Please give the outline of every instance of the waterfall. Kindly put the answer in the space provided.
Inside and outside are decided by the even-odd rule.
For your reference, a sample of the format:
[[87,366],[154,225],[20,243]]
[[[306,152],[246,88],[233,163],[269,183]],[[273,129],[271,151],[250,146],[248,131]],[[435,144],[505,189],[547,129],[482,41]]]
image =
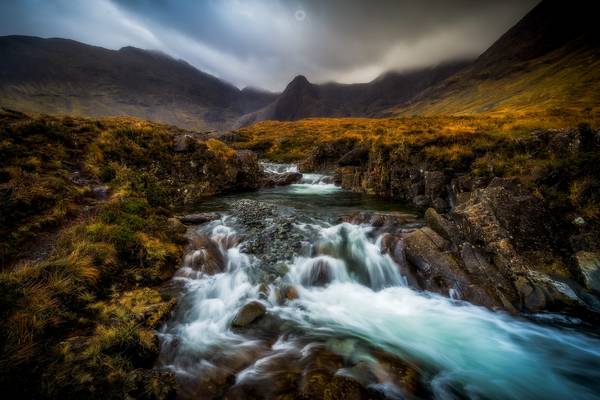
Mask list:
[[[330,190],[332,203],[319,203],[319,213],[312,216],[310,225],[298,223],[291,226],[312,239],[300,255],[280,254],[280,264],[287,266],[287,271],[267,282],[254,281],[252,270],[265,272],[259,255],[245,254],[243,237],[248,234],[232,215],[197,228],[195,233],[207,238],[188,254],[173,281],[181,286],[182,293],[176,314],[161,332],[161,364],[175,372],[179,383],[181,397],[220,398],[226,388],[271,393],[279,379],[289,379],[291,372],[306,366],[311,354],[324,348],[339,354],[347,368],[341,368],[336,374],[352,374],[352,365],[369,365],[377,377],[365,384],[391,398],[403,397],[402,389],[390,378],[393,374],[372,355],[373,348],[399,358],[417,369],[431,396],[440,399],[466,398],[513,399],[533,398],[556,399],[598,399],[600,391],[600,340],[593,336],[545,325],[475,306],[461,300],[410,289],[393,259],[382,250],[381,241],[371,226],[332,222],[320,218],[324,209],[333,208],[339,188],[330,188],[320,175],[312,174],[273,199],[287,205],[317,188]],[[266,306],[267,318],[263,324],[247,330],[232,330],[231,321],[242,306],[253,299]],[[264,165],[275,173],[293,171],[295,166]],[[209,261],[220,266],[206,269]],[[282,298],[284,288],[288,295]]]

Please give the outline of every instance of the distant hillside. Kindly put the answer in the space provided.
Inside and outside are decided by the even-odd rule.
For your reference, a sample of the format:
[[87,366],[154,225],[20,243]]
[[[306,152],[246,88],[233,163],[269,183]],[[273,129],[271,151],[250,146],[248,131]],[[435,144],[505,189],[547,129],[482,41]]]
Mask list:
[[467,65],[467,61],[457,61],[430,68],[425,68],[402,73],[398,72],[390,72],[383,75],[371,82],[358,84],[341,84],[337,83],[315,84],[311,83],[302,75],[295,77],[288,85],[282,94],[270,104],[262,109],[243,117],[240,121],[240,125],[248,125],[255,122],[265,120],[294,120],[309,117],[375,116],[390,107],[405,103],[426,88],[438,83]]
[[185,62],[160,53],[128,47],[115,51],[63,39],[45,39],[21,36],[0,36],[0,105],[23,111],[91,116],[130,115],[193,129],[226,129],[241,115],[260,108],[273,101],[276,95],[253,89],[241,90],[208,74],[202,72]]
[[471,65],[458,73],[417,95],[408,106],[400,105],[391,109],[394,114],[422,114],[495,112],[546,111],[556,109],[586,109],[598,110],[600,106],[600,43],[594,2],[582,1],[564,2],[552,0],[544,0],[500,38]]

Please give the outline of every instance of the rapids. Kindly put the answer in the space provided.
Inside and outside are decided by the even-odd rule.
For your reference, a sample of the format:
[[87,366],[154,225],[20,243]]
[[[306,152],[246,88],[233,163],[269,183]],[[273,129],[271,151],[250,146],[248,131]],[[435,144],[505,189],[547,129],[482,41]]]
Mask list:
[[[389,210],[399,206],[341,190],[325,175],[305,174],[300,183],[250,194],[226,196],[206,204],[204,208],[224,211],[221,219],[194,228],[194,234],[206,235],[215,245],[223,262],[223,271],[210,275],[198,269],[198,260],[206,255],[199,250],[191,251],[173,280],[180,293],[177,312],[161,331],[161,366],[176,373],[181,398],[274,398],[302,387],[309,376],[329,365],[335,377],[348,377],[366,387],[371,397],[459,399],[600,399],[600,338],[582,331],[576,321],[558,326],[553,315],[544,315],[544,323],[478,307],[465,302],[411,289],[390,256],[381,251],[381,238],[371,226],[339,223],[336,215],[351,210]],[[245,235],[255,234],[228,211],[229,204],[242,197],[274,203],[296,216],[293,227],[304,239],[299,254],[280,254],[280,261],[285,268],[265,282],[260,258],[245,252]],[[251,300],[260,302],[266,307],[266,316],[244,329],[232,329],[231,322],[244,304]],[[398,379],[397,370],[415,370],[418,375],[418,390],[407,390],[407,378]],[[264,164],[265,170],[275,173],[298,171],[294,165]]]

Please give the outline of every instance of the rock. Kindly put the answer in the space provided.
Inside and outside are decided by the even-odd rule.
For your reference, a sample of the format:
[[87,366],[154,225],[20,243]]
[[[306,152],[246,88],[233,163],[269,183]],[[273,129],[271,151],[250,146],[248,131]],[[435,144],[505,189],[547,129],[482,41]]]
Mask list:
[[447,202],[443,199],[440,197],[436,197],[431,201],[432,207],[438,211],[443,212],[447,211],[449,207]]
[[323,286],[327,284],[331,281],[332,276],[331,271],[331,267],[325,259],[320,258],[313,262],[308,271],[302,275],[301,282],[302,286]]
[[177,218],[173,217],[167,219],[168,228],[171,232],[175,232],[176,233],[181,234],[185,233],[187,229],[185,225]]
[[390,212],[366,212],[360,211],[347,214],[342,214],[340,217],[340,221],[355,224],[369,224],[375,227],[397,228],[402,226],[417,223],[418,219],[417,215],[410,213],[396,211]]
[[276,300],[277,304],[281,305],[288,301],[292,301],[299,298],[299,295],[297,290],[293,285],[289,285],[285,284],[287,285],[278,286],[276,290]]
[[437,198],[442,198],[446,197],[446,191],[445,187],[448,182],[448,178],[443,172],[439,171],[425,171],[423,175],[424,176],[425,194],[432,201]]
[[353,150],[356,143],[356,139],[349,138],[345,138],[339,140],[321,143],[313,148],[306,159],[299,163],[299,169],[304,172],[326,170],[333,170],[336,163],[342,156]]
[[288,185],[299,182],[302,178],[302,174],[298,172],[285,172],[283,173],[272,173],[266,174],[262,184],[262,186],[266,187],[279,186],[283,186]]
[[360,147],[350,151],[345,154],[339,159],[337,164],[341,167],[348,166],[360,166],[364,165],[368,162],[369,154],[369,149],[365,147]]
[[109,187],[105,185],[97,185],[92,187],[92,192],[95,198],[99,200],[105,200],[108,196],[109,191]]
[[451,213],[451,217],[458,222],[460,227],[471,243],[486,243],[491,250],[494,244],[507,240],[519,250],[550,250],[553,244],[551,232],[554,228],[551,223],[552,219],[540,200],[511,180],[505,179],[495,179],[488,187],[474,191],[468,201],[456,207]]
[[263,316],[266,312],[266,308],[261,302],[257,301],[251,301],[243,306],[237,313],[231,323],[233,327],[245,327],[249,325]]
[[451,251],[451,243],[429,228],[424,227],[407,235],[405,239],[405,249],[406,259],[415,267],[419,288],[439,293],[444,295],[468,300],[476,304],[492,307],[500,303],[485,287],[481,287],[476,280],[465,271],[465,267],[461,264],[455,253]]
[[582,283],[587,290],[592,290],[600,294],[600,253],[596,252],[578,251],[574,257],[576,266],[580,274]]
[[430,201],[427,196],[423,195],[416,195],[412,200],[413,203],[416,207],[421,209],[427,207],[430,203]]
[[286,254],[291,258],[299,254],[308,234],[297,226],[295,214],[290,214],[270,203],[251,200],[239,200],[231,203],[231,211],[236,219],[236,223],[243,226],[246,239],[243,244],[243,252],[255,255],[261,262],[263,273],[272,273],[276,275],[284,274],[287,270],[285,264],[280,268],[282,254]]
[[246,190],[254,190],[260,188],[264,175],[263,170],[258,161],[257,155],[253,152],[249,150],[238,150],[236,153],[236,162],[237,172],[234,186],[237,191]]
[[196,235],[191,238],[191,243],[192,251],[184,256],[184,266],[192,269],[198,271],[211,275],[218,273],[223,272],[225,265],[225,261],[221,252],[217,244],[211,240],[207,235]]
[[460,234],[454,223],[442,216],[433,208],[428,208],[425,213],[424,217],[427,225],[437,233],[446,239],[452,241],[456,242],[460,236]]
[[[406,236],[405,241],[405,252],[407,260],[417,268],[421,283],[424,290],[446,291],[453,286],[453,280],[455,280],[455,275],[454,271],[460,271],[460,267],[454,258],[448,251],[451,243],[427,227],[424,227],[413,232]],[[450,279],[442,282],[441,277],[445,277]]]
[[220,215],[216,213],[210,212],[200,213],[190,214],[179,217],[179,219],[183,224],[190,225],[199,225],[208,222],[220,219]]
[[584,226],[586,223],[585,219],[581,217],[576,217],[578,218],[573,219],[572,223],[577,226]]

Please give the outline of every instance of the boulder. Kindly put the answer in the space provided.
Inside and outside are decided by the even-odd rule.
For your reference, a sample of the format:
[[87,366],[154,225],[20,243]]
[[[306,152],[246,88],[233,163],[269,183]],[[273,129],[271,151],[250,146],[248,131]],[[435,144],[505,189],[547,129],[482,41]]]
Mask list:
[[254,300],[244,305],[237,313],[231,323],[233,327],[246,327],[266,314],[266,308],[261,302]]
[[220,215],[216,213],[210,212],[204,212],[202,213],[198,213],[190,214],[179,217],[179,219],[183,224],[190,225],[199,225],[208,222],[220,219]]
[[205,235],[196,235],[191,238],[191,243],[192,251],[187,254],[184,258],[184,266],[196,271],[200,271],[207,274],[212,275],[223,272],[225,265],[225,260],[217,244]]
[[236,161],[237,173],[234,188],[239,191],[242,190],[254,190],[259,188],[263,180],[264,173],[262,168],[258,161],[257,155],[253,152],[248,150],[238,150],[236,153]]
[[422,289],[440,292],[447,292],[453,286],[458,274],[460,274],[460,267],[456,260],[450,252],[450,242],[439,235],[428,227],[424,227],[413,232],[406,236],[405,241],[405,252],[407,260],[416,267]]
[[283,186],[288,185],[299,182],[302,178],[302,174],[298,172],[285,172],[283,173],[272,173],[266,174],[262,184],[262,186],[266,187],[279,186]]
[[429,228],[424,227],[407,235],[405,239],[405,251],[406,259],[415,267],[419,288],[425,290],[436,292],[448,296],[463,299],[481,305],[491,307],[503,305],[494,294],[492,289],[495,283],[482,284],[482,280],[467,273],[465,268],[456,254],[452,251],[450,242]]
[[449,220],[441,215],[433,208],[428,208],[424,215],[426,223],[430,228],[443,237],[448,240],[455,242],[459,240],[460,234],[454,223]]
[[585,288],[600,293],[600,252],[579,251],[574,256],[576,268],[577,268],[582,283]]
[[309,270],[304,273],[301,278],[301,284],[304,286],[324,286],[330,282],[332,277],[331,271],[331,267],[325,259],[320,258],[315,261],[311,265]]

